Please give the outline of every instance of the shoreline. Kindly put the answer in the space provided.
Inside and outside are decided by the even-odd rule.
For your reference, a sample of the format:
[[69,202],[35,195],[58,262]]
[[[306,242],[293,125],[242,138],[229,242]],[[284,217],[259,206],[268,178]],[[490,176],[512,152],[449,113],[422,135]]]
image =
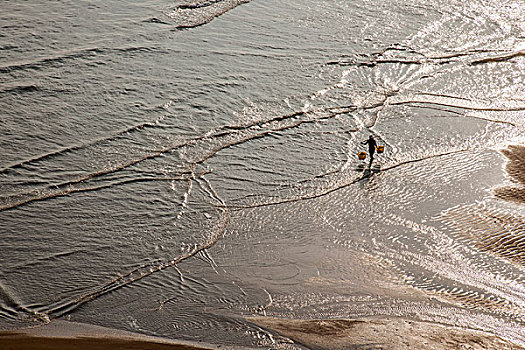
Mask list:
[[296,343],[304,346],[309,349],[324,350],[369,349],[399,350],[410,349],[443,350],[458,350],[462,349],[481,350],[521,350],[525,348],[493,334],[481,331],[450,326],[432,322],[419,321],[403,318],[381,317],[353,319],[291,319],[268,317],[249,317],[247,320],[263,328],[291,339]]
[[[524,350],[524,347],[488,332],[449,326],[438,323],[403,318],[383,317],[352,319],[295,319],[255,316],[246,317],[246,321],[291,340],[295,344],[311,349],[324,350],[338,350],[358,348],[379,348],[387,350],[416,349],[441,350],[467,349],[492,350]],[[0,348],[7,350],[66,350],[70,349],[87,350],[103,350],[107,349],[126,350],[205,350],[226,349],[249,349],[242,346],[237,347],[176,340],[87,324],[60,320],[55,320],[47,324],[35,327],[0,331]]]
[[69,349],[88,350],[122,349],[131,350],[211,350],[216,348],[209,344],[205,344],[144,335],[137,333],[87,324],[60,320],[55,320],[47,324],[34,327],[0,331],[0,348],[7,350],[65,350]]
[[505,166],[505,170],[512,182],[512,184],[507,185],[496,188],[494,192],[497,197],[508,201],[520,204],[525,204],[525,146],[519,145],[509,145],[501,151],[507,159],[507,162]]

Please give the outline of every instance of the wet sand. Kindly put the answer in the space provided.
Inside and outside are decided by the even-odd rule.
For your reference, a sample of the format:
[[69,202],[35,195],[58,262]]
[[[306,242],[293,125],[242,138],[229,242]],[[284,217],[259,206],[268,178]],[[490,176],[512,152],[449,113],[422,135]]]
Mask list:
[[[291,339],[295,343],[312,350],[373,349],[398,350],[405,349],[450,350],[458,349],[515,350],[524,348],[488,333],[446,326],[433,323],[391,318],[350,320],[346,319],[318,320],[299,320],[264,317],[252,317],[247,320],[270,331]],[[195,344],[148,336],[101,327],[64,321],[55,321],[42,327],[0,332],[0,348],[4,350],[64,350],[68,349],[89,350],[118,349],[135,350],[193,350],[214,349],[211,345],[202,346]]]
[[506,170],[512,180],[518,184],[518,186],[508,186],[497,188],[495,191],[495,195],[500,198],[519,203],[525,203],[525,146],[511,145],[501,152],[508,158],[508,162],[506,166]]
[[436,324],[405,319],[369,319],[351,320],[343,319],[321,320],[296,320],[265,317],[258,317],[248,319],[253,323],[289,338],[295,342],[313,350],[383,349],[387,350],[416,349],[439,350],[470,349],[489,350],[520,349],[524,348],[487,333]]
[[212,347],[203,347],[188,343],[161,338],[146,336],[134,333],[77,323],[64,321],[54,321],[46,325],[39,327],[0,332],[0,349],[5,350],[67,350],[71,349],[84,350],[127,349],[125,350],[195,350],[212,349]]

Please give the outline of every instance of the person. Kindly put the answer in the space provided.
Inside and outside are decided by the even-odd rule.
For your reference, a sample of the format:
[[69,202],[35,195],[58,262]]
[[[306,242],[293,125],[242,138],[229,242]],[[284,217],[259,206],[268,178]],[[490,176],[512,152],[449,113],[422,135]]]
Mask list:
[[370,135],[367,141],[362,142],[362,144],[368,144],[370,156],[370,164],[372,164],[374,158],[374,154],[377,146],[376,140],[374,139],[373,135]]

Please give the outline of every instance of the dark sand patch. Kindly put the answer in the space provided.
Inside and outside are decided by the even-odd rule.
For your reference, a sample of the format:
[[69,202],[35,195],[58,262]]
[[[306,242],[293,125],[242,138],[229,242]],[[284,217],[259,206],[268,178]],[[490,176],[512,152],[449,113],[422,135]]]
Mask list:
[[[481,205],[475,204],[450,209],[443,214],[443,220],[456,232],[458,237],[465,238],[474,244],[478,249],[489,252],[513,262],[521,266],[525,266],[525,217],[519,211],[509,211],[489,205]],[[525,146],[512,145],[501,151],[508,159],[505,169],[516,186],[505,186],[494,189],[494,193],[498,198],[520,204],[525,204]],[[484,302],[486,307],[494,307],[499,308],[504,306],[497,300],[485,300],[481,299],[469,300],[464,299],[464,304],[480,306]],[[492,306],[486,303],[492,303]]]
[[124,350],[194,350],[213,349],[210,347],[202,347],[188,343],[181,342],[168,339],[146,336],[138,334],[95,326],[64,321],[54,321],[51,323],[40,327],[0,332],[0,349],[5,350],[68,350],[72,349],[79,350],[105,350],[109,349]]
[[450,350],[459,349],[484,350],[525,349],[503,339],[487,333],[453,327],[449,327],[439,324],[401,319],[371,319],[349,320],[340,319],[326,320],[297,320],[262,317],[255,317],[248,320],[254,323],[282,335],[313,350],[344,350],[358,349],[362,350],[383,349],[387,350],[408,349]]
[[494,191],[496,196],[505,200],[521,203],[525,203],[525,146],[511,145],[506,149],[501,151],[509,160],[506,166],[506,170],[512,180],[521,186],[516,187],[514,186],[507,186],[498,188]]
[[475,245],[480,250],[491,252],[498,256],[514,262],[525,267],[525,217],[517,213],[505,211],[489,206],[472,205],[448,210],[443,217],[446,223],[452,227],[457,233],[458,237],[462,237],[467,239]]

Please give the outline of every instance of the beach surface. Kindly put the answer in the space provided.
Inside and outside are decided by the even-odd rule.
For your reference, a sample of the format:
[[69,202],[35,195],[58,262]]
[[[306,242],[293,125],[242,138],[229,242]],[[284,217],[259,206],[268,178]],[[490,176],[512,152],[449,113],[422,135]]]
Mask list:
[[[413,349],[446,350],[460,349],[507,350],[516,350],[524,348],[489,333],[402,318],[381,318],[306,320],[265,317],[248,317],[248,321],[282,337],[288,338],[290,342],[305,348],[318,350],[367,349],[386,349],[390,350]],[[230,349],[226,347],[218,347],[207,344],[200,344],[149,336],[131,332],[74,322],[56,320],[44,326],[0,332],[0,348],[7,350],[57,350],[68,349],[91,350],[113,349],[140,350],[185,350]]]
[[506,149],[502,150],[502,153],[508,158],[508,162],[506,166],[506,170],[509,176],[517,186],[506,186],[498,188],[495,191],[496,196],[500,197],[500,198],[522,204],[525,203],[525,147],[518,145],[511,145]]
[[475,331],[406,319],[389,318],[375,319],[359,319],[355,320],[343,319],[319,320],[298,320],[258,317],[250,319],[254,323],[285,336],[310,349],[322,350],[357,349],[387,349],[391,350],[412,349],[446,350],[461,349],[482,349],[487,350],[520,349],[524,348],[487,333]]
[[[525,347],[525,62],[525,2],[521,0],[385,0],[251,1],[247,0],[105,1],[33,1],[2,1],[0,45],[0,328],[0,349],[134,349],[183,348],[302,350],[311,349],[510,349]],[[372,136],[385,152],[373,154],[363,142]]]
[[212,349],[212,347],[206,346],[199,346],[188,342],[178,341],[157,337],[148,336],[135,333],[80,323],[57,320],[43,326],[31,328],[7,331],[0,332],[0,348],[6,350],[48,350],[74,349],[83,350],[122,349],[131,350],[135,349],[139,350],[193,350]]

